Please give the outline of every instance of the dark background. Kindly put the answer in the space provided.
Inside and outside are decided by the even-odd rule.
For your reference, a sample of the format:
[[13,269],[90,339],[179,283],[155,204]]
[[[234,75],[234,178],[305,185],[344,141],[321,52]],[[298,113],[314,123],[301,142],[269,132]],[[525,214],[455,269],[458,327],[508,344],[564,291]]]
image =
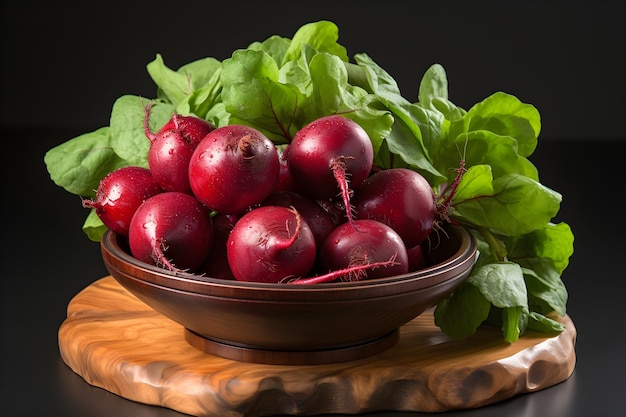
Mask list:
[[[302,24],[323,19],[334,21],[340,28],[340,41],[351,55],[365,51],[397,80],[406,98],[415,98],[422,73],[434,62],[442,64],[448,73],[451,100],[466,108],[501,89],[537,106],[543,118],[539,146],[531,159],[538,167],[543,183],[563,194],[563,205],[556,220],[570,223],[576,237],[575,253],[563,277],[570,295],[568,311],[578,329],[576,370],[564,384],[478,410],[448,413],[444,416],[535,416],[618,417],[626,410],[623,308],[623,235],[626,229],[619,199],[623,192],[623,166],[626,150],[624,61],[625,49],[624,2],[591,1],[585,2],[476,2],[339,1],[203,2],[2,2],[2,54],[0,132],[3,147],[0,156],[2,196],[0,292],[2,352],[0,414],[11,416],[181,416],[170,410],[133,403],[85,383],[65,365],[58,354],[57,331],[66,316],[66,305],[77,292],[106,274],[97,244],[89,241],[80,229],[86,215],[79,198],[52,184],[42,159],[47,150],[77,135],[108,125],[112,103],[121,95],[132,94],[155,97],[155,88],[144,67],[160,52],[171,69],[208,55],[224,60],[236,49],[275,34],[290,37]],[[381,413],[377,416],[424,416],[420,413]]]
[[442,63],[448,74],[451,101],[466,108],[498,90],[505,91],[537,106],[543,118],[543,139],[564,139],[592,137],[618,138],[624,135],[625,49],[624,1],[450,1],[416,2],[391,0],[379,1],[176,1],[36,2],[23,0],[3,3],[2,24],[3,57],[1,125],[63,127],[84,131],[107,125],[113,101],[124,93],[155,97],[155,87],[144,67],[161,52],[166,64],[172,69],[210,55],[223,61],[235,50],[275,34],[291,37],[302,24],[319,20],[332,20],[339,26],[340,41],[351,55],[366,52],[396,79],[405,97],[415,99],[419,80],[432,63]]

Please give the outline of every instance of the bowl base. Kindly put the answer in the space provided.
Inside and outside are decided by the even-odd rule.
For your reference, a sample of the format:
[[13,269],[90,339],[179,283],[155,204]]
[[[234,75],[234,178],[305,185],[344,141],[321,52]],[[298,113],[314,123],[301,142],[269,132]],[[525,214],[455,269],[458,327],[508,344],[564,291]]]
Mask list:
[[314,351],[283,351],[265,350],[247,346],[236,345],[223,341],[219,341],[205,337],[188,329],[185,329],[185,340],[192,346],[206,353],[220,357],[245,362],[276,365],[316,365],[346,362],[366,358],[383,352],[396,345],[399,339],[399,328],[384,336],[353,345]]

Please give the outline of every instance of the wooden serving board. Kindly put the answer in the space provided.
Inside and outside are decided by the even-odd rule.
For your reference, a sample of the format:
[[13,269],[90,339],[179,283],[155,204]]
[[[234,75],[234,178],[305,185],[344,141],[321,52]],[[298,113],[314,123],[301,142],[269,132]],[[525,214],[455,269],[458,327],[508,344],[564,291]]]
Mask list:
[[398,344],[386,351],[366,359],[336,364],[303,366],[265,365],[233,361],[201,352],[186,342],[183,327],[156,312],[125,290],[109,275],[91,284],[69,302],[67,317],[58,332],[61,357],[67,365],[89,383],[133,401],[165,407],[194,416],[249,417],[276,415],[353,414],[387,410],[433,412],[478,407],[551,386],[566,380],[574,371],[576,330],[569,316],[563,319],[567,330],[554,337],[536,333],[527,334],[516,343],[508,344],[503,341],[500,330],[486,326],[466,341],[452,341],[434,325],[432,311],[426,312],[401,328]]

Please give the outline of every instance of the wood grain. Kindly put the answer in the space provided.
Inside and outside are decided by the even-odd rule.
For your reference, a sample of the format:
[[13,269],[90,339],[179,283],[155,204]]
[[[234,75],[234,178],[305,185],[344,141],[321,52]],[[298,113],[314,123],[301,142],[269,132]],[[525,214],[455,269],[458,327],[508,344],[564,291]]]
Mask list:
[[336,413],[355,414],[387,410],[434,412],[478,407],[552,386],[566,380],[574,371],[576,330],[570,318],[565,316],[566,331],[553,337],[531,332],[512,345],[503,341],[499,329],[484,327],[468,340],[452,341],[434,325],[432,311],[427,311],[401,328],[399,342],[387,351],[366,359],[336,364],[303,366],[253,364],[225,359],[202,352],[186,342],[183,327],[156,312],[128,292],[109,276],[95,282],[76,295],[68,305],[67,319],[62,323],[58,333],[60,353],[65,363],[88,383],[134,401],[161,406],[195,416],[257,417],[281,414],[308,415]]

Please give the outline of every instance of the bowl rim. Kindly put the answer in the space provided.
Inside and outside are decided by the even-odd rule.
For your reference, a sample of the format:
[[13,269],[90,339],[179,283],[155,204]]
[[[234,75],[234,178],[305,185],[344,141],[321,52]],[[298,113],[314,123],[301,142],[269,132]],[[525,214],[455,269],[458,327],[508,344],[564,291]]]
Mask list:
[[120,236],[110,230],[106,230],[101,240],[101,250],[107,269],[115,277],[113,269],[120,270],[119,265],[124,264],[133,269],[134,275],[126,272],[127,278],[174,290],[210,295],[228,294],[234,291],[244,292],[248,295],[254,292],[293,293],[299,295],[317,293],[332,293],[357,290],[370,291],[380,296],[386,287],[396,287],[400,284],[412,290],[435,286],[456,276],[459,270],[466,270],[472,267],[478,255],[476,239],[464,226],[448,225],[447,233],[454,233],[460,240],[459,247],[452,256],[441,262],[414,272],[369,280],[349,282],[336,282],[305,285],[282,283],[249,282],[216,278],[189,273],[172,271],[140,261],[124,250],[119,243]]

